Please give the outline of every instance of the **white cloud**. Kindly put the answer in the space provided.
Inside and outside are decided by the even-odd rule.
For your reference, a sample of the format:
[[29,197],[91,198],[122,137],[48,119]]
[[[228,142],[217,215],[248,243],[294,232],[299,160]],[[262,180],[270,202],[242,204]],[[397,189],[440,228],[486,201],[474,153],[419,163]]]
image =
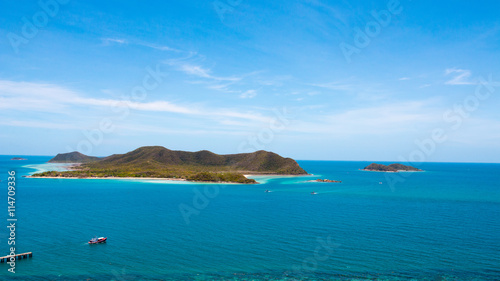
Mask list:
[[191,75],[195,76],[212,80],[221,81],[232,81],[234,82],[239,81],[243,78],[239,77],[221,77],[212,75],[211,70],[201,67],[203,66],[186,63],[182,63],[177,66],[179,70],[189,75]]
[[454,68],[450,68],[445,70],[445,75],[448,76],[452,74],[456,75],[451,79],[445,82],[445,84],[450,85],[473,85],[477,83],[473,81],[470,81],[471,71],[469,70]]
[[311,84],[310,85],[312,86],[329,89],[329,90],[333,90],[346,91],[353,90],[353,88],[354,88],[352,84],[343,83],[339,82],[328,82],[330,83]]
[[0,80],[0,109],[10,109],[18,111],[36,111],[53,113],[64,108],[68,115],[74,107],[79,106],[118,108],[122,108],[126,107],[135,110],[150,112],[165,112],[217,119],[222,118],[236,118],[254,122],[268,122],[269,118],[256,113],[250,112],[246,113],[223,108],[207,108],[191,104],[180,105],[167,101],[161,101],[141,102],[137,101],[114,99],[103,99],[88,97],[74,91],[58,85],[44,83],[20,82]]
[[124,44],[128,43],[127,40],[118,38],[101,38],[102,41],[105,46],[112,44],[110,43]]
[[402,77],[398,79],[401,81],[410,80],[410,78],[408,77]]
[[61,122],[57,123],[45,122],[33,120],[26,121],[22,120],[3,119],[1,120],[0,121],[0,125],[8,126],[23,127],[35,128],[54,129],[79,129],[80,127],[74,124],[68,124]]
[[254,90],[248,90],[244,92],[239,96],[242,98],[254,98],[257,94],[258,93]]
[[205,69],[200,66],[192,65],[188,64],[184,64],[179,66],[179,69],[184,72],[188,74],[197,76],[205,78],[211,78],[211,75],[209,74],[210,70]]
[[334,91],[321,91],[322,94],[332,93],[339,94],[343,94],[350,95],[363,102],[371,101],[375,101],[386,100],[392,95],[396,93],[389,89],[386,88],[388,87],[380,82],[374,83],[353,77],[340,81],[336,81],[324,83],[306,84],[312,86]]
[[158,50],[163,51],[180,52],[182,51],[166,46],[159,45],[148,43],[140,42],[135,44],[143,46]]
[[158,50],[163,51],[182,52],[181,51],[167,46],[164,46],[146,42],[135,40],[130,40],[119,38],[101,38],[101,42],[102,41],[104,46],[108,46],[114,43],[117,44],[123,45],[124,44],[134,45],[146,47]]
[[[206,87],[209,89],[215,90],[226,93],[241,93],[241,91],[235,90],[231,90],[231,88],[230,86],[234,84],[230,83],[208,83],[208,84]],[[206,82],[205,84],[207,84]]]
[[196,53],[192,52],[186,56],[181,58],[166,60],[162,62],[170,66],[175,70],[183,73],[189,76],[197,78],[195,81],[188,81],[186,83],[202,85],[208,89],[227,93],[238,94],[244,98],[251,98],[255,96],[255,93],[251,92],[246,92],[237,87],[244,84],[246,85],[250,83],[248,77],[255,75],[263,71],[255,71],[248,73],[238,75],[226,76],[215,75],[210,68],[203,66],[203,61],[205,61],[205,57]]
[[141,102],[135,102],[127,100],[105,99],[99,99],[80,97],[76,97],[72,103],[76,105],[86,105],[108,107],[127,107],[131,109],[145,111],[152,111],[167,112],[187,114],[202,114],[200,111],[187,106],[176,105],[172,103],[165,101]]
[[[269,86],[280,87],[286,84],[284,83],[293,79],[293,76],[289,75],[280,75],[282,76],[269,77],[261,78],[257,79],[257,83],[264,86]],[[265,71],[257,71],[259,72],[254,72],[253,74],[264,72]]]
[[500,121],[491,119],[479,118],[472,117],[467,119],[459,129],[460,130],[452,131],[449,135],[449,141],[465,144],[474,147],[489,146],[493,146],[500,147]]
[[79,96],[76,93],[63,87],[50,84],[42,83],[19,82],[0,80],[0,109],[28,110],[49,112],[53,113],[66,111],[67,106],[65,106]]
[[431,100],[404,102],[385,104],[348,110],[334,114],[322,114],[318,111],[317,119],[307,122],[298,122],[291,130],[304,133],[308,133],[322,135],[332,135],[338,138],[350,137],[354,135],[367,137],[376,136],[388,136],[397,135],[401,136],[406,134],[410,131],[414,133],[418,132],[418,128],[430,126],[441,120],[442,112],[434,107],[437,100],[433,99]]

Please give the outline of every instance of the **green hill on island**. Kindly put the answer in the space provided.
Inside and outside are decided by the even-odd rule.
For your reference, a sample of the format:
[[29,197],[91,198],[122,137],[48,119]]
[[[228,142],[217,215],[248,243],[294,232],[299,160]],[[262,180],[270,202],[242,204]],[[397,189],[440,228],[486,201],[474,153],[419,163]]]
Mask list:
[[[83,164],[77,167],[72,171],[58,172],[52,171],[32,175],[36,177],[77,177],[81,178],[94,177],[100,178],[111,177],[141,177],[182,179],[193,181],[222,182],[257,183],[252,179],[246,179],[245,174],[304,175],[308,173],[300,167],[294,159],[282,157],[272,152],[260,151],[249,153],[222,155],[216,154],[206,150],[195,152],[175,151],[159,146],[142,147],[128,153],[112,155],[102,159],[86,156],[77,152]],[[75,152],[66,154],[59,154],[48,162],[55,163],[78,163],[78,161],[68,161],[68,159],[74,160]]]
[[57,154],[55,157],[48,161],[50,163],[87,163],[97,161],[101,159],[102,158],[96,157],[88,156],[76,151],[74,152],[61,154]]
[[408,166],[397,163],[386,165],[374,163],[372,163],[364,168],[363,170],[370,171],[394,172],[403,171],[421,171],[423,170],[410,166]]

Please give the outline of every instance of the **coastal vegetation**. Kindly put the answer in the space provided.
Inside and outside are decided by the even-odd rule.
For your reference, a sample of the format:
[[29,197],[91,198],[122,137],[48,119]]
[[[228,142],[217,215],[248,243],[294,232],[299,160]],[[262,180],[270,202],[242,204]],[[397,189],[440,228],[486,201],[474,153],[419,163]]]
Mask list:
[[[160,178],[180,179],[192,181],[211,182],[257,183],[255,180],[246,178],[244,174],[300,175],[307,174],[292,158],[285,158],[275,153],[264,151],[259,151],[252,153],[248,153],[225,155],[216,154],[206,150],[197,152],[175,151],[158,146],[142,147],[125,154],[118,154],[100,159],[96,157],[88,158],[88,156],[75,154],[71,155],[60,154],[48,162],[55,163],[62,163],[58,161],[68,161],[74,159],[86,162],[73,168],[73,170],[60,172],[52,171],[36,174],[32,177],[108,178],[113,177]],[[73,155],[77,155],[77,159]]]

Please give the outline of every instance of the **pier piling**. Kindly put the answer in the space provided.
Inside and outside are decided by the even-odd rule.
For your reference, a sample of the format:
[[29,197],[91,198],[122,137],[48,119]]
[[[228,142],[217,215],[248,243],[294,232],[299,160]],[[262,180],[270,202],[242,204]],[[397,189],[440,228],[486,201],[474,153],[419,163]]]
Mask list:
[[11,256],[6,256],[0,257],[0,263],[4,263],[9,261],[10,259],[10,258],[14,257],[16,260],[21,259],[25,259],[29,257],[32,257],[33,253],[31,252],[26,252],[28,253],[24,253]]

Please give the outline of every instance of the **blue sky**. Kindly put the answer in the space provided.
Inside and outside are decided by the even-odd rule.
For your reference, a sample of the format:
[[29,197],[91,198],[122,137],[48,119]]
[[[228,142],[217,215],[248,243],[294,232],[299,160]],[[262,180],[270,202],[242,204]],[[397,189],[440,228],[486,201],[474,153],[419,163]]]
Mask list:
[[123,153],[144,145],[161,145],[171,149],[195,151],[205,149],[224,154],[264,149],[297,159],[350,160],[500,162],[500,82],[500,31],[499,4],[494,1],[250,1],[242,0],[142,2],[138,1],[43,1],[1,1],[0,22],[0,154],[50,155],[76,150],[93,155]]

